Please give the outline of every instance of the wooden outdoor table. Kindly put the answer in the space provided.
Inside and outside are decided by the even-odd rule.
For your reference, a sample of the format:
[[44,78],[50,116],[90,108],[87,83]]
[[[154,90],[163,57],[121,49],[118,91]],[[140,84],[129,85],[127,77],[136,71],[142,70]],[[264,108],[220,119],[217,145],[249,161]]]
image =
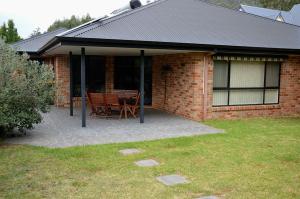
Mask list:
[[129,118],[127,116],[127,112],[129,112],[134,118],[135,116],[134,114],[128,105],[127,104],[127,100],[128,102],[131,98],[132,99],[133,96],[127,96],[125,97],[126,96],[122,97],[119,98],[121,106],[120,118],[122,118],[123,113],[124,111],[124,115],[125,119]]

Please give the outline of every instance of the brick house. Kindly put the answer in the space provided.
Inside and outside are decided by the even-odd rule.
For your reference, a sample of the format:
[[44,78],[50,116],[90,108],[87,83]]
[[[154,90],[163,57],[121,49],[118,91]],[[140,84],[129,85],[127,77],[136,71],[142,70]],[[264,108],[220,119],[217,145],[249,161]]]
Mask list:
[[38,59],[53,65],[57,87],[55,105],[63,107],[70,107],[77,106],[82,108],[82,120],[85,127],[85,103],[80,103],[85,97],[83,90],[91,90],[98,92],[109,92],[115,89],[144,89],[145,93],[141,98],[146,105],[198,121],[202,120],[219,118],[224,119],[266,116],[299,116],[300,112],[300,27],[271,20],[209,4],[198,0],[160,0],[116,15],[100,18],[70,30],[61,29],[19,42],[13,45],[18,51],[29,53],[33,59]]

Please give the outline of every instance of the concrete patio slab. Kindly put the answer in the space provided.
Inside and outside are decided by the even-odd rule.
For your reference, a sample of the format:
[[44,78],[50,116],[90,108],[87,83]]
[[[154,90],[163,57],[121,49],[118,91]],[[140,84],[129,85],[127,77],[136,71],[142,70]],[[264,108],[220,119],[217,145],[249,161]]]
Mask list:
[[179,175],[168,175],[166,176],[160,176],[156,178],[158,181],[168,186],[172,186],[180,184],[185,184],[190,182],[184,177]]
[[143,167],[149,167],[158,166],[159,164],[157,161],[150,159],[146,160],[143,160],[137,161],[134,163],[138,166]]
[[142,151],[138,149],[125,149],[118,151],[123,155],[131,155],[141,153]]
[[42,123],[38,125],[36,125],[34,129],[27,132],[26,136],[14,137],[6,140],[6,143],[19,144],[26,144],[38,146],[54,147],[65,147],[100,144],[118,143],[142,141],[187,136],[201,135],[219,133],[224,131],[207,126],[203,124],[157,110],[149,109],[145,109],[145,124],[139,124],[139,118],[121,119],[118,116],[108,119],[87,116],[87,128],[81,128],[81,122],[80,109],[74,110],[74,117],[69,116],[69,109],[52,107],[51,112],[43,115],[44,119]]

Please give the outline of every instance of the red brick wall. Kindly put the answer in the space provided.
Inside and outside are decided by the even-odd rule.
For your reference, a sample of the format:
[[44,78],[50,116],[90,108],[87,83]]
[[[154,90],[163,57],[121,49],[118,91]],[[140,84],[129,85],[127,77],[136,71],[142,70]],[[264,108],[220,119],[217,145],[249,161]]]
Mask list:
[[66,55],[56,55],[54,59],[54,67],[55,75],[56,89],[55,104],[58,106],[64,107],[68,107],[69,105],[69,88],[70,76],[70,69],[68,63],[68,59],[70,58]]
[[[208,119],[230,119],[243,118],[254,117],[277,116],[300,116],[300,57],[293,56],[291,57],[283,63],[281,68],[280,87],[280,103],[277,105],[267,105],[245,106],[240,106],[218,107],[212,107],[212,84],[209,84],[210,97],[208,110],[209,114]],[[211,71],[208,78],[212,80],[213,76],[213,71]]]
[[[153,58],[153,64],[152,68],[153,72],[153,78],[152,85],[153,89],[152,94],[152,107],[163,110],[192,119],[197,120],[203,119],[204,107],[204,94],[203,90],[204,86],[204,62],[207,64],[211,56],[204,53],[187,53],[185,54],[179,54],[155,56]],[[163,73],[163,67],[167,65],[170,66],[170,71]]]

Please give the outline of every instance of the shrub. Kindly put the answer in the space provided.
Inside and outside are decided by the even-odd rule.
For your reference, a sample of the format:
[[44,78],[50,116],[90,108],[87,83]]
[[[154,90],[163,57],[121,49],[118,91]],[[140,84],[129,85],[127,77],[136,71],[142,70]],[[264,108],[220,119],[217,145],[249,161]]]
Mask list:
[[49,105],[52,100],[54,91],[53,82],[54,75],[50,66],[34,61],[29,60],[29,58],[27,54],[20,55],[13,50],[10,46],[6,44],[0,38],[0,132],[5,133],[15,128],[21,130],[33,128],[34,124],[40,123],[42,119],[41,112],[48,112],[50,107]]

